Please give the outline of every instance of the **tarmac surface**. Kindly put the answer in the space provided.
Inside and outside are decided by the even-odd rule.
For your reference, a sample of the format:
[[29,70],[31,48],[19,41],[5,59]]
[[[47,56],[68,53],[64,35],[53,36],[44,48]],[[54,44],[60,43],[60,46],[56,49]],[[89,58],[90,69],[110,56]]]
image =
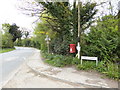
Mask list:
[[21,47],[15,47],[16,49],[12,51],[3,53],[0,53],[0,87],[7,83],[8,80],[13,76],[14,76],[14,74],[25,61],[26,59],[33,55],[35,50],[33,49],[35,48],[29,48],[25,47],[27,48]]
[[[73,67],[66,67],[62,68],[56,67],[51,66],[45,63],[44,62],[40,53],[40,50],[35,49],[34,54],[27,60],[25,64],[16,74],[13,79],[10,80],[3,88],[35,88],[118,88],[118,82],[114,80],[106,78],[106,77],[97,72],[89,71],[83,71],[77,70]],[[35,75],[36,75],[36,77],[32,77]]]
[[47,76],[48,77],[52,78],[66,82],[77,84],[79,84],[87,87],[100,88],[118,88],[118,82],[107,78],[104,76],[96,72],[91,72],[79,71],[72,67],[68,67],[62,68],[54,67],[44,63],[42,58],[40,54],[40,53],[39,49],[38,51],[35,52],[39,52],[35,54],[36,59],[32,60],[27,63],[28,66],[37,73],[43,75]]

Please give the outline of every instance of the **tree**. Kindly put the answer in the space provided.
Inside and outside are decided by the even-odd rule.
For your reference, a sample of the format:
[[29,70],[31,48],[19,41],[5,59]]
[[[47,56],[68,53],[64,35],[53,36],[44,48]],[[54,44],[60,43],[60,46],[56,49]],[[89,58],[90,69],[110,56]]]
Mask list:
[[12,38],[13,42],[15,42],[17,38],[21,38],[22,36],[22,32],[19,30],[17,29],[19,28],[16,24],[12,24],[11,26],[10,24],[9,33],[13,36],[13,40]]
[[46,23],[45,19],[42,18],[42,22],[41,23],[37,23],[37,25],[34,30],[35,30],[34,33],[36,36],[35,38],[34,38],[36,42],[39,42],[40,46],[39,46],[41,50],[45,50],[43,51],[47,50],[47,45],[45,39],[47,34],[51,39],[51,41],[54,37],[55,38],[56,33],[52,31],[49,27],[47,21]]
[[0,48],[13,48],[14,45],[12,39],[12,35],[8,33],[6,33],[2,35],[2,47]]
[[10,28],[10,24],[9,23],[6,23],[2,24],[2,29],[4,33],[8,33]]
[[0,29],[0,48],[2,48],[2,31]]
[[29,32],[27,31],[24,32],[25,38],[28,38],[29,34]]
[[96,56],[100,58],[98,59],[104,61],[108,62],[110,61],[114,62],[117,62],[118,58],[119,60],[120,47],[120,43],[119,45],[120,41],[119,39],[120,35],[120,31],[119,33],[118,28],[117,22],[118,24],[118,18],[115,16],[109,15],[107,15],[103,17],[97,21],[97,25],[92,27],[91,27],[90,31],[91,30],[89,34],[84,36],[84,41],[83,39],[84,43],[82,45],[82,55],[92,56]]
[[[57,35],[55,39],[51,42],[53,46],[52,47],[54,48],[52,48],[55,53],[62,54],[67,54],[69,53],[68,49],[69,51],[69,44],[72,43],[77,43],[77,19],[78,19],[76,15],[77,15],[77,5],[74,4],[74,9],[70,8],[71,6],[69,2],[39,2],[39,3],[43,5],[44,10],[42,14],[41,12],[41,17],[44,18],[46,18],[46,20],[48,24],[48,26],[51,26],[51,30],[58,33],[57,34]],[[81,5],[81,21],[82,31],[81,33],[93,23],[93,19],[92,21],[94,15],[96,14],[97,10],[95,9],[96,3],[86,3],[85,5]],[[44,16],[44,14],[46,14],[49,16]]]
[[[34,3],[36,6],[40,6],[42,8],[21,8],[24,10],[30,11],[32,12],[32,16],[37,16],[43,19],[44,18],[46,22],[46,26],[52,30],[52,31],[56,33],[56,36],[51,42],[52,47],[51,45],[52,50],[54,53],[63,54],[69,54],[69,45],[70,43],[74,43],[76,44],[78,40],[77,39],[77,19],[78,21],[76,14],[77,16],[77,6],[74,2],[74,5],[72,5],[68,2],[50,2],[46,0],[44,1],[46,2],[41,2],[37,1],[33,3],[32,2],[32,6]],[[97,9],[95,9],[96,3],[91,3],[87,2],[89,3],[83,4],[81,6],[81,12],[82,12],[80,16],[81,16],[81,33],[83,34],[86,29],[89,28],[94,21],[94,16],[97,12]],[[74,7],[74,8],[71,7],[75,6]],[[30,13],[29,15],[31,15]]]
[[[3,46],[1,47],[13,47],[13,42],[15,42],[17,38],[18,39],[20,40],[22,36],[22,31],[21,31],[17,28],[20,28],[15,24],[11,25],[8,23],[4,23],[6,24],[2,24],[2,28],[4,33],[2,36],[3,38],[3,42],[2,40]],[[11,42],[11,40],[12,40],[12,41]],[[7,44],[7,45],[6,46],[6,44]]]
[[2,45],[0,47],[3,48],[13,48],[14,44],[13,46],[13,40],[12,42],[13,37],[12,36],[9,32],[10,26],[10,24],[6,23],[4,24],[2,24],[2,28],[4,31],[3,30],[4,33],[1,32],[2,38]]

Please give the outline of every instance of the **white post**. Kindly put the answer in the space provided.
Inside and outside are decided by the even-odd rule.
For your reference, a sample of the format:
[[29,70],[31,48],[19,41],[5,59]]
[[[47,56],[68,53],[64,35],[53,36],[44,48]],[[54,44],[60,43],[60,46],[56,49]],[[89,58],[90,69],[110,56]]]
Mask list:
[[98,64],[98,60],[96,60],[96,67]]
[[78,54],[78,59],[80,59],[80,43],[79,41],[77,46]]
[[[78,46],[76,47],[80,48],[80,2],[78,0]],[[80,49],[78,49],[78,59],[80,59]]]
[[82,64],[82,58],[81,60],[81,66]]

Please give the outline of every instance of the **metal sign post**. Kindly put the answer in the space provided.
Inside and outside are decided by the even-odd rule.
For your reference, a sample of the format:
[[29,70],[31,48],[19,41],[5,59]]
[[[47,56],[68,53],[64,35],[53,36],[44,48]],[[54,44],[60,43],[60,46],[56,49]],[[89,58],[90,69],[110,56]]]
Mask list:
[[51,40],[47,34],[45,40],[46,41],[48,49],[48,54],[50,52],[49,47],[50,40]]

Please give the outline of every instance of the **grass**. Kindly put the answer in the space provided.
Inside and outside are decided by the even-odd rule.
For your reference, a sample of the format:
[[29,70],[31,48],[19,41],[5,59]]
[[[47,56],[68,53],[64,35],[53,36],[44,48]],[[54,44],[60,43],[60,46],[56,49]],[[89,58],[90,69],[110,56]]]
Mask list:
[[45,62],[53,66],[59,67],[63,67],[69,65],[70,67],[70,65],[72,66],[73,65],[77,68],[75,69],[81,70],[85,70],[89,71],[90,70],[94,70],[99,72],[109,77],[110,78],[117,80],[119,80],[120,75],[118,71],[118,65],[117,65],[112,62],[99,61],[98,65],[96,67],[96,62],[92,61],[83,61],[83,63],[81,66],[80,61],[78,58],[67,56],[59,55],[44,53],[42,53],[42,55],[45,59]]
[[2,48],[4,49],[0,49],[0,53],[3,53],[8,52],[16,49],[14,48]]
[[120,75],[119,77],[118,65],[114,64],[115,63],[109,62],[105,63],[104,61],[99,61],[98,65],[96,67],[96,63],[94,62],[83,61],[85,62],[81,65],[81,64],[76,65],[76,68],[80,70],[94,70],[99,72],[109,77],[110,78],[117,80],[119,80],[119,79]]
[[67,65],[71,65],[72,59],[72,57],[65,56],[61,55],[56,55],[44,53],[44,55],[43,55],[46,60],[44,61],[47,63],[54,66],[59,67],[63,67]]

